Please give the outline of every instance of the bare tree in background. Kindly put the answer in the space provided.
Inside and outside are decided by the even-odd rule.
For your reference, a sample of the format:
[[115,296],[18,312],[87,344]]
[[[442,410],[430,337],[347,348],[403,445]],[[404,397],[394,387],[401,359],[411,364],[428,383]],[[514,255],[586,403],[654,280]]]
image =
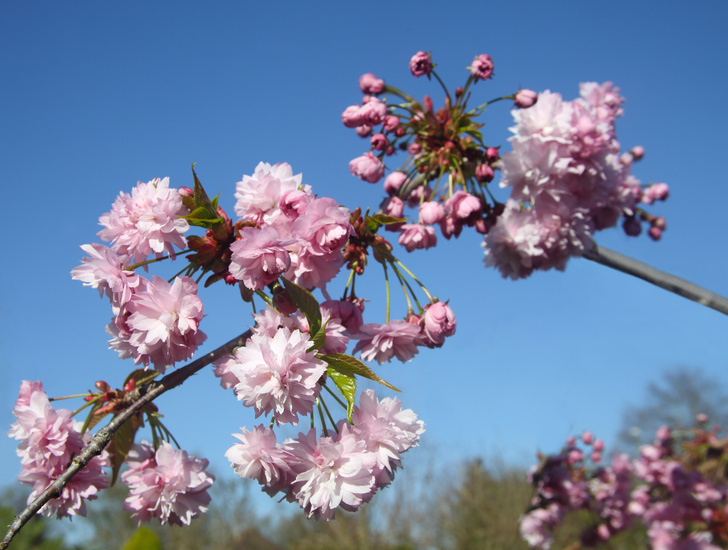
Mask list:
[[623,413],[621,427],[617,437],[617,445],[621,451],[636,454],[640,446],[654,441],[656,431],[661,425],[680,426],[695,426],[697,414],[708,414],[710,426],[716,424],[728,429],[728,402],[723,381],[710,378],[698,369],[682,366],[664,372],[659,380],[650,382],[646,388],[644,400],[636,405],[628,406]]

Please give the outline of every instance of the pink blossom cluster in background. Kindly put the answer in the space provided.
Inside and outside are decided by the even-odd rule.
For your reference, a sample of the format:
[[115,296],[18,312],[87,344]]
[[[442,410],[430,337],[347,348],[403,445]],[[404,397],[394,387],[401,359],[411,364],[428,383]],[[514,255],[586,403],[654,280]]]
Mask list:
[[335,434],[318,436],[315,428],[278,444],[274,431],[259,424],[252,431],[242,428],[242,434],[234,434],[241,442],[230,448],[226,454],[237,474],[242,477],[256,479],[270,495],[282,494],[285,499],[298,503],[308,516],[328,520],[333,518],[336,508],[354,512],[362,504],[369,501],[377,490],[391,484],[397,468],[401,467],[401,454],[418,444],[419,437],[424,431],[424,424],[410,409],[403,410],[397,398],[385,398],[380,401],[372,390],[366,390],[360,397],[359,405],[354,408],[352,425],[343,420],[339,423]]
[[[21,460],[22,470],[18,477],[19,481],[34,488],[28,499],[29,504],[65,471],[72,459],[80,453],[92,437],[88,434],[80,434],[81,423],[73,420],[71,411],[63,409],[56,410],[51,405],[40,381],[23,381],[13,412],[16,418],[8,433],[9,437],[19,440],[17,453]],[[49,501],[41,510],[47,517],[55,514],[59,518],[86,514],[86,500],[95,500],[99,490],[108,487],[109,481],[103,469],[108,465],[108,455],[105,450],[101,455],[97,456],[64,487],[59,497]]]
[[727,441],[718,439],[716,432],[695,428],[690,436],[678,439],[668,427],[661,427],[654,444],[641,447],[638,459],[631,459],[625,454],[614,455],[610,465],[598,466],[605,445],[586,431],[580,442],[592,450],[585,452],[574,438],[570,438],[562,454],[545,458],[538,467],[533,468],[529,476],[536,490],[529,511],[520,518],[520,533],[532,548],[549,549],[553,542],[553,533],[570,512],[589,511],[594,518],[594,527],[582,534],[580,544],[584,547],[596,547],[606,543],[615,535],[639,523],[645,525],[651,548],[663,550],[717,550],[728,545],[728,485],[725,476],[709,479],[699,472],[728,452]]

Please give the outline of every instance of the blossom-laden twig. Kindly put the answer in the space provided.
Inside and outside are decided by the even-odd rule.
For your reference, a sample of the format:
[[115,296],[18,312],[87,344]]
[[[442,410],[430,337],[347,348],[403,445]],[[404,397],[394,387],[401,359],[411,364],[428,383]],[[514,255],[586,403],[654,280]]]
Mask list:
[[7,548],[14,537],[20,530],[49,500],[59,497],[63,489],[77,473],[81,471],[93,458],[101,454],[120,428],[148,404],[167,391],[180,385],[191,376],[206,366],[227,354],[232,353],[234,349],[245,345],[245,341],[250,337],[252,331],[248,330],[207,354],[168,374],[160,380],[137,388],[131,399],[131,404],[112,419],[108,425],[98,431],[80,454],[76,456],[63,474],[59,477],[18,515],[12,523],[5,537],[0,544],[0,550]]

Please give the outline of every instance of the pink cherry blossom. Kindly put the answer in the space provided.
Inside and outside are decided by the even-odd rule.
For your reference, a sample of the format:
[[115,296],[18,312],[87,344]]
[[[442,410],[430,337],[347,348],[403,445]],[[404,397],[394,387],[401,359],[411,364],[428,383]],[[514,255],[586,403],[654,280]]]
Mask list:
[[281,238],[274,227],[265,227],[261,229],[246,227],[240,231],[240,238],[230,245],[231,259],[229,270],[231,275],[244,284],[249,290],[259,290],[276,280],[282,274],[288,270],[291,264],[290,254],[285,247],[296,242],[293,238]]
[[387,108],[386,104],[377,98],[373,97],[360,108],[359,115],[362,125],[373,127],[382,123],[387,115]]
[[187,451],[174,449],[170,443],[164,441],[156,451],[147,443],[134,446],[127,457],[128,470],[121,475],[121,481],[129,487],[130,492],[124,503],[124,508],[133,512],[132,517],[136,518],[138,526],[155,518],[163,525],[167,523],[181,525],[189,525],[192,519],[206,512],[211,499],[207,491],[212,486],[215,477],[205,471],[209,463],[206,459],[201,459],[188,455]]
[[433,346],[438,347],[443,345],[446,337],[452,336],[456,330],[456,318],[451,308],[445,302],[436,302],[426,306],[423,318],[423,328],[425,334]]
[[445,217],[447,213],[444,206],[439,201],[424,201],[419,208],[419,218],[421,223],[424,224],[430,225],[438,223]]
[[135,290],[141,283],[142,279],[132,271],[124,269],[122,259],[111,249],[101,244],[81,245],[81,249],[91,256],[82,258],[82,265],[75,268],[71,271],[72,278],[83,282],[85,286],[90,286],[98,289],[100,297],[105,293],[116,310],[126,304],[131,298]]
[[425,75],[429,76],[433,68],[433,64],[429,52],[419,51],[410,59],[409,66],[413,76],[418,77]]
[[146,289],[137,291],[127,305],[123,316],[117,318],[121,325],[112,323],[109,328],[112,334],[118,337],[110,342],[111,347],[118,350],[122,358],[132,356],[136,365],[143,363],[146,367],[151,362],[156,370],[164,373],[167,367],[179,361],[189,359],[207,336],[197,328],[203,316],[203,304],[197,296],[197,286],[190,277],[177,277],[172,285],[160,277],[153,276],[152,282],[147,282]]
[[326,363],[315,357],[315,350],[309,350],[311,344],[308,334],[282,326],[273,337],[254,333],[244,347],[237,348],[234,353],[237,362],[228,365],[229,369],[240,381],[234,388],[239,400],[246,406],[253,407],[257,416],[274,412],[276,424],[290,423],[296,425],[298,421],[298,416],[310,413],[321,388],[317,382],[326,371]]
[[[40,382],[23,381],[14,411],[18,421],[11,426],[8,435],[20,440],[17,453],[21,458],[22,470],[18,477],[20,482],[33,487],[27,503],[34,500],[65,471],[71,460],[82,451],[91,438],[89,434],[80,434],[81,423],[73,421],[71,411],[63,409],[54,410]],[[86,516],[85,500],[94,500],[99,490],[108,487],[109,482],[103,470],[108,464],[108,455],[105,450],[101,455],[93,458],[61,491],[61,495],[45,504],[41,512],[49,516],[54,514],[59,518],[76,515]]]
[[370,152],[368,152],[363,155],[352,160],[349,164],[349,169],[352,175],[357,176],[361,179],[370,183],[377,183],[384,175],[385,168],[382,162]]
[[418,353],[417,347],[422,344],[422,335],[420,327],[402,320],[396,319],[384,324],[371,323],[363,325],[357,338],[359,341],[354,348],[353,353],[361,352],[361,358],[366,361],[376,360],[380,364],[390,361],[393,356],[404,363],[410,360]]
[[292,167],[286,163],[272,165],[262,162],[257,165],[253,176],[243,176],[242,180],[236,184],[236,196],[235,213],[244,220],[260,225],[274,225],[281,222],[281,218],[287,219],[280,205],[281,200],[288,192],[300,190],[309,198],[312,194],[310,186],[302,184],[302,174],[293,175]]
[[368,500],[375,489],[373,471],[376,461],[375,455],[366,451],[366,442],[350,433],[341,433],[337,440],[327,437],[316,438],[316,429],[312,429],[306,434],[300,433],[297,439],[286,441],[286,447],[293,456],[290,464],[296,476],[292,484],[291,491],[301,507],[306,511],[308,516],[329,520],[334,518],[335,510],[340,507],[348,511],[355,511],[364,502]]
[[231,434],[242,442],[232,446],[225,454],[236,474],[243,478],[256,479],[265,489],[271,495],[285,490],[295,476],[289,465],[291,458],[290,452],[276,443],[276,436],[272,429],[259,425],[250,431],[242,427],[242,434]]
[[361,393],[358,406],[355,406],[352,415],[353,427],[343,424],[350,430],[366,441],[366,449],[376,456],[377,461],[373,471],[379,487],[389,484],[393,480],[396,469],[401,466],[401,454],[417,445],[421,434],[425,431],[424,424],[411,409],[402,410],[402,403],[397,398],[385,398],[380,401],[373,390],[369,389]]
[[125,261],[129,259],[135,262],[144,261],[151,253],[160,258],[165,252],[174,258],[175,254],[174,246],[184,249],[187,245],[183,235],[189,228],[188,222],[180,217],[189,213],[176,189],[169,188],[169,178],[161,179],[157,178],[146,183],[139,182],[130,195],[122,192],[115,201],[110,212],[103,214],[99,219],[100,224],[105,228],[97,233],[101,239],[112,242],[112,249]]
[[402,227],[398,242],[409,252],[418,249],[425,249],[430,248],[436,245],[437,239],[434,228],[431,226],[420,224],[407,224]]
[[494,66],[492,58],[486,54],[479,54],[474,60],[470,69],[471,74],[475,79],[475,81],[480,80],[487,80],[492,74]]

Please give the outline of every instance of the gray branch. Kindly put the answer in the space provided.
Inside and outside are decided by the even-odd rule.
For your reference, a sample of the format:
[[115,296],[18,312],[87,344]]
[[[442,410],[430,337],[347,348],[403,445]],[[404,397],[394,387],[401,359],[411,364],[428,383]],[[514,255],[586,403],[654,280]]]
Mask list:
[[167,391],[182,384],[185,380],[215,360],[231,352],[237,347],[243,346],[251,334],[250,329],[204,356],[168,374],[160,380],[138,388],[132,395],[132,404],[114,417],[108,425],[98,431],[81,453],[75,457],[64,473],[60,476],[24,510],[17,516],[10,526],[5,538],[0,543],[0,550],[7,548],[14,537],[20,530],[43,506],[48,501],[61,495],[63,489],[77,473],[81,470],[95,457],[99,455],[112,439],[114,435],[124,423],[137,413],[146,405]]
[[683,279],[659,270],[639,261],[633,259],[606,248],[595,245],[592,249],[584,253],[582,257],[641,279],[673,293],[728,315],[728,299]]

